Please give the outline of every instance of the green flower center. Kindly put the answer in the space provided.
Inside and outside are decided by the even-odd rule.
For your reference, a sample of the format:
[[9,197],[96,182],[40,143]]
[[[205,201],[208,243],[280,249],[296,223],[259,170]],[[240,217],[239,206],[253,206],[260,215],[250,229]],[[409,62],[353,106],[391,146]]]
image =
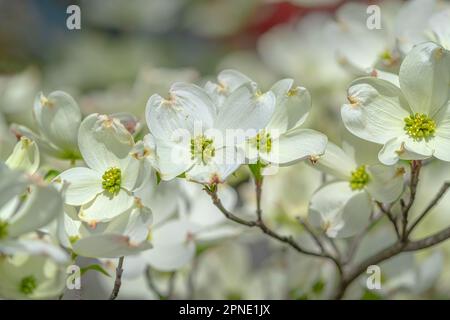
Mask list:
[[37,283],[36,278],[32,275],[26,277],[21,280],[19,289],[22,294],[28,295],[32,294],[37,287]]
[[272,139],[270,133],[267,133],[263,131],[263,132],[258,133],[254,139],[254,143],[256,147],[256,149],[260,152],[269,153],[272,149]]
[[3,239],[7,237],[8,235],[8,222],[1,220],[0,221],[0,239]]
[[367,173],[365,165],[361,165],[363,166],[358,167],[355,171],[351,172],[350,185],[351,189],[354,190],[360,190],[364,188],[368,183],[370,180],[370,175]]
[[212,158],[215,156],[215,150],[213,140],[204,136],[205,135],[200,135],[191,139],[190,147],[191,155],[191,159],[194,160],[196,159],[200,161],[205,164]]
[[121,170],[118,168],[114,167],[109,169],[103,174],[102,179],[103,179],[102,184],[103,189],[107,191],[112,194],[116,194],[120,191],[121,183]]
[[435,133],[436,125],[435,121],[426,115],[417,113],[404,119],[405,125],[404,129],[409,136],[415,140],[419,140],[426,139],[433,136]]

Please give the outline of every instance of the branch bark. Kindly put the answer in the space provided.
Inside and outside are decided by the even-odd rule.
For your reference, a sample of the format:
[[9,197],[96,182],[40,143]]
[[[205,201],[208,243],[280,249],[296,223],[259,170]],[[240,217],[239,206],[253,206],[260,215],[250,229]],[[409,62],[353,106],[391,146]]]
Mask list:
[[123,256],[119,258],[119,260],[118,265],[116,269],[116,276],[113,289],[109,298],[109,300],[115,300],[117,297],[120,290],[121,285],[121,281],[123,270],[123,264],[124,258]]

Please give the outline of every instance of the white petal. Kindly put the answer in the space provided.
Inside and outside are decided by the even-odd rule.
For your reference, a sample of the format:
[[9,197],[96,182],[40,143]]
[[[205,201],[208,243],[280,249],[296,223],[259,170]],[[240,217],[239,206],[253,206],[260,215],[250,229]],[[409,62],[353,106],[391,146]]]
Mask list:
[[255,135],[259,130],[264,128],[268,123],[274,111],[276,100],[274,95],[271,91],[261,94],[255,92],[256,89],[250,84],[245,84],[236,90],[224,101],[224,105],[220,110],[214,127],[223,131],[234,129],[239,129],[253,131]]
[[168,271],[179,269],[191,261],[195,253],[195,243],[189,238],[193,235],[190,232],[190,226],[181,220],[174,220],[176,221],[171,221],[154,230],[152,237],[154,248],[143,254],[147,262],[153,267],[159,270]]
[[206,165],[200,164],[194,165],[190,170],[186,172],[186,179],[192,181],[209,184],[214,183],[222,183],[234,172],[240,167],[240,163],[223,164],[219,164],[211,162]]
[[39,150],[36,143],[23,135],[20,140],[16,145],[12,153],[8,158],[5,163],[12,169],[17,170],[22,170],[30,174],[34,174],[39,167],[40,161],[40,155]]
[[351,190],[348,182],[337,182],[326,185],[317,191],[311,199],[309,210],[309,218],[312,224],[326,232],[331,237],[349,237],[355,235],[363,230],[368,225],[372,207],[370,201],[366,192],[362,191],[359,192]]
[[227,69],[222,71],[221,71],[218,76],[219,83],[225,85],[227,90],[231,93],[244,84],[252,81],[249,77],[240,72],[236,70],[231,69]]
[[450,24],[447,22],[450,21],[450,9],[448,9],[435,13],[429,21],[429,26],[432,36],[431,38],[441,45],[447,50],[450,50]]
[[120,122],[118,119],[112,118],[104,115],[92,114],[86,117],[80,125],[78,138],[80,151],[86,164],[91,168],[103,174],[108,169],[112,167],[124,168],[127,163],[129,154],[134,145],[133,137]]
[[440,160],[450,162],[450,137],[448,136],[444,136],[438,135],[434,137],[435,150],[434,151],[434,156]]
[[325,152],[313,166],[324,172],[332,175],[340,179],[348,180],[352,171],[357,167],[357,165],[353,157],[347,154],[344,150],[340,148],[336,145],[328,141]]
[[400,69],[399,76],[401,89],[414,112],[421,113],[432,116],[442,107],[447,103],[449,97],[450,75],[450,53],[434,43],[429,42],[415,46],[406,57],[403,62]]
[[383,144],[389,140],[403,134],[404,120],[409,114],[407,105],[400,90],[392,84],[384,80],[373,78],[363,78],[353,82],[348,92],[348,96],[351,103],[343,105],[341,110],[341,114],[344,124],[349,131],[360,138],[376,143]]
[[121,234],[128,236],[130,244],[134,244],[138,245],[143,242],[147,241],[149,236],[150,226],[152,222],[152,213],[150,209],[142,206],[136,206],[136,207],[120,215],[108,223],[107,228],[102,232],[106,233]]
[[169,94],[169,98],[165,99],[156,94],[150,97],[147,103],[146,110],[146,120],[150,131],[156,138],[169,141],[173,140],[174,134],[180,130],[186,130],[192,134],[195,128],[203,129],[212,127],[215,118],[216,110],[213,102],[205,90],[193,84],[181,83],[175,83],[171,88]]
[[271,91],[276,95],[276,105],[274,113],[268,125],[268,129],[278,129],[282,133],[294,127],[300,126],[306,119],[309,113],[311,106],[311,97],[307,89],[302,87],[297,87],[293,88],[293,79],[284,79],[279,81],[272,86]]
[[65,193],[65,203],[76,206],[82,205],[87,203],[96,197],[96,195],[103,191],[102,184],[102,174],[89,168],[81,167],[76,167],[63,172],[54,180],[57,181],[68,182],[68,186]]
[[[434,152],[434,140],[432,139],[428,141],[427,140],[423,140],[417,141],[407,136],[404,141],[404,145],[407,152],[408,152],[407,155],[400,155],[400,159],[415,160],[417,156],[418,158],[419,159],[424,159],[428,158],[432,156]],[[418,154],[413,156],[413,159],[409,159],[409,157],[408,153],[416,154]]]
[[280,136],[279,139],[272,141],[272,149],[269,154],[262,153],[260,156],[264,160],[271,163],[283,165],[290,165],[296,162],[304,159],[309,156],[319,156],[324,153],[328,140],[325,135],[316,131],[308,129],[295,128]]
[[46,226],[48,224],[63,212],[63,201],[61,196],[57,190],[51,186],[33,186],[30,193],[24,203],[16,214],[9,221],[10,225],[8,231],[9,236],[15,237],[28,232],[34,231],[39,228]]
[[62,150],[58,148],[31,130],[24,126],[19,125],[15,124],[11,124],[11,130],[23,136],[25,136],[37,143],[39,147],[39,150],[48,155],[54,157],[62,159],[67,159],[69,155]]
[[34,239],[30,239],[24,238],[25,239],[5,240],[0,242],[0,253],[10,255],[21,253],[19,254],[25,254],[50,257],[52,260],[62,264],[67,263],[70,261],[68,254],[61,248],[43,240]]
[[[416,153],[415,151],[406,147],[406,141],[410,141],[410,148],[413,141],[406,135],[402,135],[392,139],[387,142],[380,151],[378,155],[380,162],[386,165],[393,165],[398,162],[399,159],[410,160],[422,160],[427,158],[431,156],[432,150],[428,148],[425,151],[424,148],[419,148],[420,151],[431,153],[427,155]],[[416,147],[413,144],[412,148]]]
[[152,247],[150,242],[144,242],[137,245],[129,242],[131,241],[128,236],[120,234],[96,234],[76,241],[73,246],[73,251],[80,256],[96,258],[115,258],[130,255],[134,255],[144,250],[150,249]]
[[129,157],[128,162],[122,173],[121,182],[121,186],[127,190],[129,191],[133,191],[138,185],[140,181],[141,176],[144,174],[143,169],[143,161],[135,159],[134,157]]
[[99,194],[94,200],[87,204],[81,207],[79,215],[80,219],[84,221],[89,223],[106,222],[116,217],[120,214],[126,211],[131,208],[134,203],[134,197],[130,195],[127,191],[121,189],[118,193],[112,196],[109,192],[104,191],[104,192]]
[[194,162],[191,158],[190,150],[188,145],[183,143],[174,143],[156,139],[157,166],[162,180],[171,180],[190,169],[193,166]]
[[413,0],[404,4],[400,10],[395,20],[394,30],[396,37],[397,43],[401,51],[406,54],[411,50],[414,45],[425,41],[425,36],[424,32],[434,9],[436,0]]
[[340,7],[336,14],[338,21],[327,25],[325,30],[328,32],[330,41],[336,49],[338,57],[345,65],[350,65],[357,73],[361,73],[365,70],[374,66],[378,59],[381,52],[385,49],[386,43],[385,36],[382,30],[369,30],[367,26],[368,16],[366,12],[368,6],[360,3],[351,2]]
[[38,94],[34,103],[34,114],[40,130],[48,140],[63,150],[67,150],[77,152],[78,129],[81,121],[81,112],[75,100],[68,94],[62,91],[54,91],[46,98],[42,93]]
[[145,182],[140,189],[135,192],[135,196],[140,198],[143,204],[154,212],[153,223],[156,225],[165,220],[175,213],[178,207],[178,202],[172,200],[180,195],[179,184],[178,179],[170,181],[163,181],[158,184],[157,185],[156,176],[152,174],[151,179],[149,179]]
[[18,172],[11,170],[5,165],[0,162],[0,208],[1,208],[12,199],[16,196],[24,192],[27,186],[27,183],[24,177]]
[[[203,227],[208,227],[216,225],[226,220],[226,218],[220,210],[215,207],[210,197],[202,188],[203,187],[193,184],[189,184],[188,187],[196,190],[191,197],[191,203],[189,221]],[[218,195],[222,203],[227,210],[233,211],[237,203],[237,195],[234,189],[226,185],[219,185],[218,191]]]
[[370,165],[367,169],[370,179],[369,184],[366,186],[367,190],[374,199],[383,203],[389,203],[393,202],[399,198],[403,191],[404,187],[404,169],[400,167],[379,165]]
[[435,151],[434,156],[439,159],[445,161],[450,161],[450,147],[449,149],[450,141],[450,102],[446,107],[442,108],[435,118],[436,124],[436,131],[434,139]]

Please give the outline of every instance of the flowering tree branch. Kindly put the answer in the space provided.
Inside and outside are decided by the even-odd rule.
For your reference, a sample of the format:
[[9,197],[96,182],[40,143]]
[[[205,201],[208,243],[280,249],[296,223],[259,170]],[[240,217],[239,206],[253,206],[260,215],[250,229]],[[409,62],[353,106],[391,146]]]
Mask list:
[[[408,229],[409,214],[416,198],[416,192],[419,181],[420,171],[422,166],[421,161],[411,161],[411,178],[409,184],[409,199],[401,199],[401,220],[397,220],[392,212],[393,203],[387,205],[377,202],[380,212],[372,214],[371,222],[355,239],[349,246],[348,252],[343,256],[333,239],[326,237],[335,254],[329,252],[320,238],[304,220],[299,217],[297,219],[319,248],[320,252],[308,250],[295,241],[292,236],[281,235],[269,227],[264,221],[261,207],[262,179],[255,179],[256,205],[256,220],[245,220],[228,211],[223,205],[217,193],[217,188],[205,186],[205,190],[210,196],[215,206],[229,219],[239,224],[249,227],[256,227],[272,238],[288,245],[298,252],[306,255],[328,259],[334,263],[340,276],[336,289],[331,298],[336,299],[341,299],[349,285],[372,265],[378,264],[403,252],[416,251],[433,246],[450,238],[450,227],[425,238],[413,241],[408,238],[410,234],[420,222],[439,202],[450,187],[450,182],[445,183],[430,203]],[[397,241],[357,265],[351,265],[352,260],[361,240],[383,216],[386,216],[393,225],[397,236]]]
[[205,187],[205,191],[209,194],[215,206],[229,219],[237,223],[250,227],[256,227],[266,234],[270,237],[288,245],[295,250],[300,253],[311,256],[325,258],[331,260],[335,264],[340,274],[342,271],[342,267],[341,263],[338,259],[322,249],[322,247],[320,252],[310,250],[303,247],[294,240],[292,236],[287,236],[279,234],[268,226],[266,224],[263,219],[260,201],[261,200],[262,182],[260,186],[256,185],[257,201],[257,221],[248,221],[240,218],[227,210],[223,205],[219,197],[218,197],[216,188]]
[[121,281],[123,270],[123,264],[124,258],[123,256],[119,258],[119,260],[118,265],[116,269],[116,276],[113,289],[109,298],[109,300],[115,300],[117,297],[120,290],[121,285]]

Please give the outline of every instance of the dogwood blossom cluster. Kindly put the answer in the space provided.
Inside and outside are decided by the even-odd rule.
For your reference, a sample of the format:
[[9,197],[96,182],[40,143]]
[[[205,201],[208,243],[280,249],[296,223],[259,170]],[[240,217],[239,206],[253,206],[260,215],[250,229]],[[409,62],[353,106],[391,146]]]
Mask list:
[[[301,23],[326,26],[322,31],[333,39],[331,51],[321,52],[316,46],[318,35],[282,28],[272,30],[261,39],[258,45],[263,57],[272,61],[272,67],[289,77],[264,86],[236,69],[225,69],[212,78],[171,83],[168,92],[146,92],[146,99],[134,114],[125,109],[115,113],[86,112],[70,94],[64,91],[36,92],[31,106],[33,118],[0,125],[0,297],[14,299],[55,299],[64,295],[71,278],[67,268],[83,259],[88,262],[81,269],[81,278],[90,270],[99,271],[102,283],[115,284],[111,277],[118,269],[124,283],[131,282],[154,286],[152,274],[157,273],[156,288],[175,273],[180,281],[172,284],[180,295],[239,299],[258,296],[280,298],[288,291],[290,299],[330,297],[338,272],[332,268],[334,260],[359,262],[397,240],[392,230],[380,228],[369,233],[372,223],[385,214],[397,222],[408,206],[405,199],[418,199],[430,190],[411,188],[417,178],[417,166],[450,163],[450,56],[449,9],[437,10],[433,1],[412,1],[396,11],[393,28],[369,33],[359,13],[366,7],[356,3],[342,5],[335,17],[317,16]],[[423,293],[441,272],[442,256],[436,252],[419,261],[410,251],[387,262],[383,295],[404,287]],[[342,139],[329,139],[318,125],[311,125],[311,117],[325,112],[313,103],[334,79],[339,83],[348,82],[347,102],[342,102],[335,126],[346,130]],[[281,250],[264,258],[264,266],[255,272],[246,247],[237,243],[254,241],[256,228],[286,244],[296,241],[315,257],[307,256],[297,264],[293,253]],[[298,81],[298,74],[306,71],[317,53],[324,62],[315,78]],[[304,60],[291,56],[300,50],[284,50],[284,44],[292,38],[297,39],[289,46],[299,49],[303,40],[311,44]],[[356,285],[348,291],[350,296],[361,297],[368,293],[362,286]],[[405,26],[412,20],[403,18],[408,12],[417,16],[417,26]],[[197,288],[186,288],[181,282],[191,284],[194,270],[196,274]],[[10,87],[0,93],[0,104],[7,98]],[[353,253],[349,244],[356,239],[360,249]],[[211,289],[212,281],[223,289],[220,295]],[[15,85],[34,91],[34,87],[22,81]],[[280,249],[280,243],[270,242],[267,250]],[[349,257],[340,257],[340,249],[348,247]],[[260,276],[274,285],[266,287],[259,282]],[[284,283],[279,274],[287,274],[292,281]],[[153,288],[155,298],[168,298]],[[433,172],[423,179],[434,180]],[[394,221],[395,232],[402,235]],[[329,250],[336,255],[320,254]],[[317,256],[332,260],[323,262]],[[332,78],[321,79],[322,73]]]

